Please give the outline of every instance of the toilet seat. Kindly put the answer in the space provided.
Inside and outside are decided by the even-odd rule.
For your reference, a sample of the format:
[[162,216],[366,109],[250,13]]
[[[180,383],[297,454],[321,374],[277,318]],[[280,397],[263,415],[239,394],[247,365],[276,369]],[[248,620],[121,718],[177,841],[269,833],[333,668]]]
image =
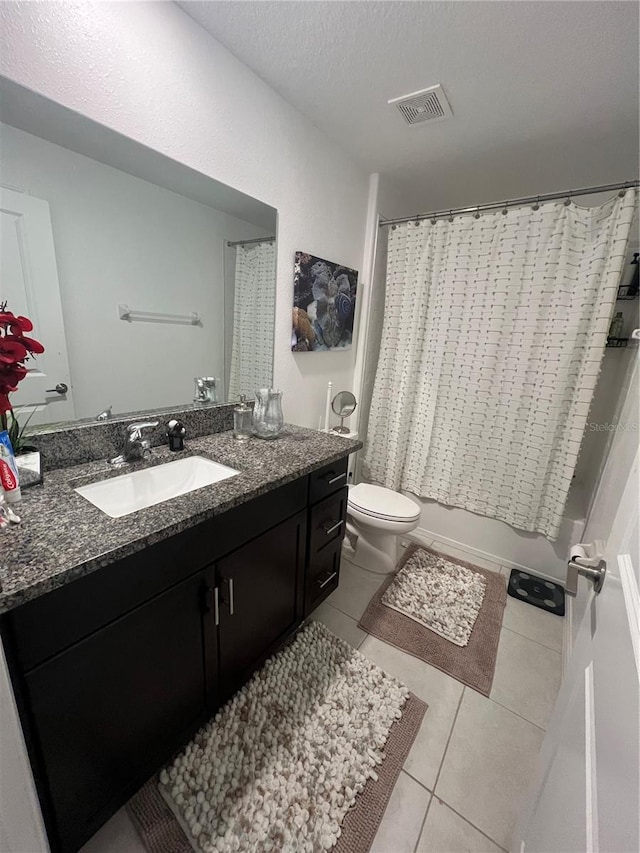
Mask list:
[[373,520],[377,519],[381,521],[401,524],[417,521],[420,517],[420,508],[410,499],[388,488],[364,483],[349,487],[348,502],[348,508],[358,514]]

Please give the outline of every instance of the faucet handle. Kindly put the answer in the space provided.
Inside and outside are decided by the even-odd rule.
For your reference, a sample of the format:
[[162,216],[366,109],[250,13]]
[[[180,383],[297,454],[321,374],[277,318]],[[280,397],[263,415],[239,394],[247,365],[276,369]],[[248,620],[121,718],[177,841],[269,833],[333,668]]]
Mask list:
[[132,440],[140,440],[142,437],[142,430],[149,428],[154,428],[159,425],[159,421],[145,421],[133,423],[127,426],[127,433],[131,441]]

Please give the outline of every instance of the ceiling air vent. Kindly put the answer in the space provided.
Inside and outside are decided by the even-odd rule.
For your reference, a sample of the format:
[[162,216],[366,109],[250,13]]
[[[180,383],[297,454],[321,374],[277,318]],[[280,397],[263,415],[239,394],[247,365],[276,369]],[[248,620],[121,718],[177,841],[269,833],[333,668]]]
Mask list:
[[441,121],[453,115],[452,111],[440,83],[429,88],[390,100],[387,102],[396,106],[403,116],[408,125],[415,126],[429,122]]

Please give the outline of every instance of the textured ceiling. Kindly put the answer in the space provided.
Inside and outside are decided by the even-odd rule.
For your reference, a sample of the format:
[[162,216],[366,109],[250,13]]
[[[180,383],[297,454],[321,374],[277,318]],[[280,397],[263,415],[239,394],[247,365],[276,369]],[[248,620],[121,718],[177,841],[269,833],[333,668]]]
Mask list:
[[[638,4],[634,2],[515,2],[372,2],[297,0],[228,0],[224,2],[179,2],[180,7],[366,168],[393,177],[404,193],[409,211],[455,206],[631,178],[638,175]],[[441,82],[455,114],[451,120],[410,128],[387,100]]]

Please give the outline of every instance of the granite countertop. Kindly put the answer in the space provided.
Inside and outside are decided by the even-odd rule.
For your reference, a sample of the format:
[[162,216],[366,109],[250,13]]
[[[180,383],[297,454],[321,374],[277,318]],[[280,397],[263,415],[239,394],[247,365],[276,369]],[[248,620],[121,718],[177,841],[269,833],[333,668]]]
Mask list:
[[[282,436],[270,442],[254,438],[245,443],[235,440],[230,432],[217,433],[188,441],[183,452],[173,454],[167,447],[155,448],[149,461],[118,469],[109,468],[104,460],[46,472],[44,485],[25,489],[21,503],[13,506],[22,519],[22,524],[0,530],[0,614],[25,602],[147,547],[346,456],[362,447],[359,441],[287,424]],[[74,491],[75,487],[154,465],[179,459],[188,455],[201,455],[240,471],[239,475],[117,519],[108,516]]]

